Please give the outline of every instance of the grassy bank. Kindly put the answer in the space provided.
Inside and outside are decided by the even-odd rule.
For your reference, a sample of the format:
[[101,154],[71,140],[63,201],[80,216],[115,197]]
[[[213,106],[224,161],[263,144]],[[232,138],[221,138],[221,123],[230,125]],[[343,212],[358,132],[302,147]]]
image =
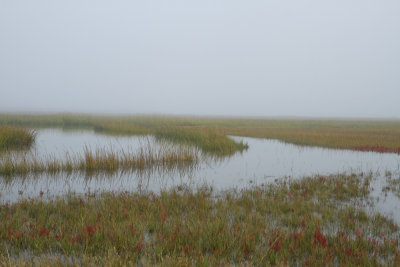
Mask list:
[[386,153],[400,153],[400,120],[368,120],[341,120],[283,119],[229,118],[161,116],[96,116],[67,114],[45,115],[30,115],[0,114],[0,124],[36,127],[91,128],[103,133],[137,135],[152,134],[166,137],[176,141],[190,142],[207,151],[214,149],[227,148],[226,154],[230,154],[232,149],[240,150],[244,147],[239,144],[231,144],[225,139],[227,135],[233,135],[276,139],[299,145],[381,152]]
[[280,127],[278,123],[275,127],[247,128],[230,129],[229,134],[255,137],[268,138],[281,140],[285,142],[292,143],[297,145],[314,146],[343,149],[347,149],[365,151],[373,151],[383,153],[396,153],[400,154],[400,123],[396,124],[388,122],[321,122],[315,122],[309,123],[305,121],[297,125],[293,122],[289,124],[283,123]]
[[0,152],[2,151],[9,150],[24,149],[28,148],[34,143],[35,139],[35,133],[33,130],[29,130],[21,128],[8,126],[1,126],[0,124]]
[[299,181],[282,180],[268,185],[257,186],[238,192],[234,190],[216,195],[209,186],[194,190],[180,187],[157,195],[151,194],[127,193],[117,194],[107,193],[100,196],[87,195],[83,196],[70,195],[66,198],[47,202],[36,199],[0,207],[0,261],[12,264],[45,264],[112,265],[137,265],[152,266],[156,265],[185,266],[191,265],[204,266],[228,265],[283,266],[328,266],[332,265],[345,266],[396,266],[400,265],[399,244],[399,228],[390,220],[379,214],[370,214],[356,205],[361,201],[365,201],[370,191],[371,175],[336,175],[329,177],[305,178]]

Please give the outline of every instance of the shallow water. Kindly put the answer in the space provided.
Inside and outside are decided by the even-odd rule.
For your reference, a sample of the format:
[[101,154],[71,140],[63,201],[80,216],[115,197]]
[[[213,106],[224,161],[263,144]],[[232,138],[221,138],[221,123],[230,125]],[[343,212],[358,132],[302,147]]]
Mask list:
[[[222,190],[234,188],[238,189],[257,184],[271,182],[278,178],[287,177],[294,179],[315,175],[326,175],[344,172],[348,173],[373,172],[376,177],[374,184],[375,189],[373,195],[377,196],[386,181],[384,177],[385,171],[391,171],[395,176],[400,174],[400,156],[396,154],[383,154],[372,152],[361,152],[345,150],[337,150],[313,147],[302,147],[273,140],[251,138],[231,137],[237,140],[242,140],[250,145],[248,150],[228,158],[214,160],[209,158],[202,160],[199,165],[193,168],[176,169],[167,171],[158,169],[139,172],[121,172],[110,175],[102,174],[88,176],[81,173],[62,174],[54,175],[43,174],[35,176],[22,177],[0,178],[0,202],[14,202],[22,198],[39,197],[42,190],[44,198],[62,195],[68,192],[82,193],[104,191],[157,191],[180,185],[193,187],[204,184],[211,185],[217,190]],[[49,157],[64,158],[66,153],[71,155],[82,154],[85,146],[92,148],[111,148],[116,151],[122,149],[134,151],[140,147],[149,143],[156,147],[158,143],[151,137],[141,137],[111,136],[99,134],[92,131],[66,131],[55,129],[37,130],[37,140],[34,148],[30,152],[41,158]],[[400,221],[400,203],[398,198],[389,194],[385,200],[381,198],[377,205],[380,210],[386,210]]]

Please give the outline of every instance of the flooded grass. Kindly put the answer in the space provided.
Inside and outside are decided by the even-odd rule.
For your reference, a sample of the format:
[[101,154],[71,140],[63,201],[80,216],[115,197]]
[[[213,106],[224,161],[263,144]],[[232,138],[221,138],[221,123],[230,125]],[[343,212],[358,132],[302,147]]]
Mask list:
[[37,199],[24,200],[11,205],[2,205],[0,209],[0,259],[11,264],[20,264],[38,261],[43,264],[114,265],[189,265],[212,266],[219,265],[294,266],[340,266],[349,265],[396,266],[400,264],[399,245],[399,228],[394,222],[378,213],[369,213],[361,205],[369,198],[371,175],[334,175],[329,177],[310,177],[295,181],[286,179],[237,191],[233,190],[217,193],[207,186],[196,188],[178,187],[156,195],[152,193],[105,193],[101,195],[88,194],[84,196],[70,194],[65,198],[49,201]]
[[0,151],[11,150],[20,150],[29,148],[34,143],[36,134],[33,130],[29,130],[23,128],[0,125]]
[[[182,143],[192,138],[192,133],[197,131],[206,136],[209,132],[222,137],[217,139],[216,144],[210,144],[211,139],[204,142],[198,142],[198,146],[206,149],[219,149],[224,146],[226,141],[221,141],[223,136],[230,135],[276,139],[286,142],[300,145],[366,151],[374,151],[384,153],[400,153],[400,121],[396,120],[381,121],[377,120],[342,120],[280,119],[228,118],[195,117],[149,116],[95,116],[66,114],[44,115],[30,115],[0,114],[0,123],[4,124],[35,127],[57,127],[66,128],[71,127],[96,129],[100,132],[111,134],[139,135],[160,133],[160,129],[171,128],[175,131],[180,131],[179,135],[167,133],[163,136],[173,135],[173,139],[182,138]],[[240,151],[240,144],[236,144]]]
[[390,171],[386,171],[385,175],[386,179],[386,186],[382,188],[382,191],[385,192],[391,192],[399,198],[400,198],[400,176],[398,177],[393,177],[393,175]]
[[118,171],[122,171],[163,167],[169,168],[181,165],[194,165],[198,163],[199,159],[199,153],[193,148],[187,146],[177,145],[174,146],[162,145],[155,148],[149,143],[140,147],[137,151],[133,152],[129,150],[114,150],[111,148],[99,148],[93,149],[85,146],[83,154],[69,155],[67,152],[64,159],[58,159],[50,155],[44,158],[39,158],[31,154],[25,154],[21,156],[17,156],[10,154],[4,155],[0,162],[0,175],[7,176],[46,173],[56,174],[63,172],[81,171],[86,172],[103,172],[112,173]]

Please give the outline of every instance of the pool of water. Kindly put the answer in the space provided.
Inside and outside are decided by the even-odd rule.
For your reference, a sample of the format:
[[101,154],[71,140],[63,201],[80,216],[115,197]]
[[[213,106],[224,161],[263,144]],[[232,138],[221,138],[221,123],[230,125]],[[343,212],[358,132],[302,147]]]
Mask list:
[[[4,178],[0,176],[0,202],[14,202],[22,198],[39,197],[41,191],[44,198],[62,195],[69,192],[78,193],[105,191],[157,191],[180,185],[193,187],[205,184],[213,186],[217,190],[222,190],[234,188],[240,189],[256,184],[267,183],[285,177],[293,179],[316,175],[326,175],[338,173],[348,173],[373,172],[376,178],[374,184],[374,195],[378,194],[385,183],[384,173],[389,170],[394,175],[400,175],[400,156],[396,154],[383,154],[372,152],[361,152],[345,150],[338,150],[313,147],[302,147],[273,140],[252,138],[230,137],[248,143],[250,148],[242,153],[237,153],[231,157],[214,159],[204,157],[197,166],[165,171],[160,169],[128,172],[118,172],[111,175],[104,174],[88,175],[81,173],[59,174],[55,175],[43,174],[33,176]],[[29,153],[40,158],[53,157],[62,159],[67,153],[71,155],[82,154],[85,147],[94,148],[111,148],[116,151],[121,149],[134,151],[144,145],[150,144],[156,147],[158,143],[152,136],[144,137],[108,136],[89,131],[65,131],[57,129],[38,130],[36,144]],[[396,197],[390,195],[377,202],[377,207],[392,213],[393,217],[400,219],[400,203]]]

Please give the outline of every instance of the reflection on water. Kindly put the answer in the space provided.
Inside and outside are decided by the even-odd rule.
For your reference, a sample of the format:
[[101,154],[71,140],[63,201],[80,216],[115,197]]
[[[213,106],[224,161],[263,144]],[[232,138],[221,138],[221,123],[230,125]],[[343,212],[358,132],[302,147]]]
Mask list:
[[110,174],[104,173],[86,173],[74,172],[68,173],[40,175],[31,174],[26,176],[15,177],[14,179],[3,179],[1,186],[1,194],[2,202],[13,202],[22,198],[35,198],[39,197],[46,198],[50,198],[68,193],[78,193],[110,191],[147,191],[151,189],[160,190],[169,186],[176,186],[184,184],[191,186],[191,173],[195,172],[195,167],[186,166],[182,168],[166,169],[156,168],[132,171],[127,172],[121,171]]
[[116,151],[128,149],[134,151],[142,147],[145,147],[149,144],[155,144],[155,139],[151,136],[132,137],[124,136],[109,136],[95,133],[93,130],[86,130],[66,131],[59,129],[42,129],[36,131],[37,135],[36,140],[32,148],[29,152],[23,151],[14,151],[11,153],[17,156],[31,154],[39,158],[47,158],[49,157],[57,159],[63,159],[66,154],[72,155],[83,154],[86,148],[102,148],[104,147],[111,148]]
[[[83,173],[75,172],[52,175],[45,174],[22,177],[1,177],[0,182],[1,191],[0,196],[0,202],[13,202],[21,198],[39,197],[42,190],[44,197],[52,197],[70,192],[83,193],[90,191],[157,191],[180,185],[196,186],[206,183],[218,190],[247,187],[251,184],[259,184],[272,181],[277,178],[288,177],[292,179],[315,175],[327,175],[340,172],[352,173],[371,172],[378,175],[374,185],[376,189],[374,194],[381,191],[380,187],[386,182],[383,176],[385,171],[390,171],[395,175],[400,175],[400,156],[396,154],[382,154],[371,152],[364,152],[318,148],[301,147],[272,140],[232,137],[238,140],[242,140],[250,145],[248,150],[228,158],[211,159],[205,155],[196,167],[155,168],[139,171],[119,171],[112,174],[96,173]],[[40,158],[51,156],[62,160],[66,152],[70,154],[82,154],[85,146],[96,147],[111,147],[116,151],[120,149],[129,149],[134,151],[147,143],[157,144],[153,137],[128,137],[120,136],[116,137],[98,134],[91,131],[82,131],[64,132],[60,130],[38,130],[37,140],[33,152]],[[383,203],[382,208],[390,206],[393,212],[400,215],[399,205]],[[393,199],[389,197],[392,204]]]

